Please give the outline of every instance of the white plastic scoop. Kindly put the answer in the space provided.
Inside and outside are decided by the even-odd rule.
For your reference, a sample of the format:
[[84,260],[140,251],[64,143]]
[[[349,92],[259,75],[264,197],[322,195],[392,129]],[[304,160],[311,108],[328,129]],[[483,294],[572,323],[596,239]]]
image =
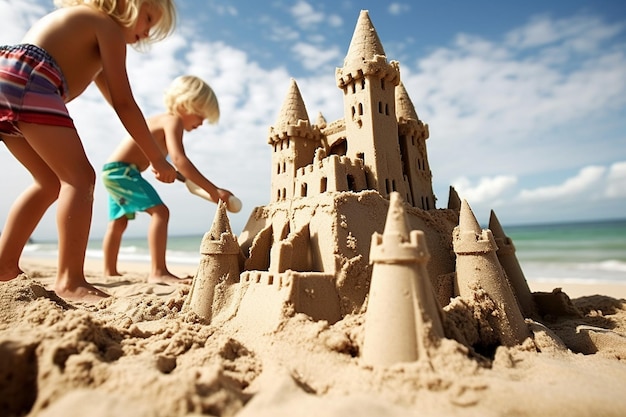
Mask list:
[[[185,177],[177,171],[177,179],[185,184],[187,188],[191,193],[196,195],[206,200],[216,203],[211,197],[209,193],[189,179],[185,178]],[[226,203],[227,210],[233,213],[236,213],[240,211],[242,207],[242,204],[241,200],[233,195],[231,195]]]

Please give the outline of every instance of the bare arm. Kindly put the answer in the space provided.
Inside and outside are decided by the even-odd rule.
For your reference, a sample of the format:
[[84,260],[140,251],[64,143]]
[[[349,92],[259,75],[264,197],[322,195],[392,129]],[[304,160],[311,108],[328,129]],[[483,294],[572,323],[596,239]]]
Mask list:
[[183,128],[182,124],[178,118],[172,118],[171,122],[164,124],[163,128],[165,136],[166,146],[169,154],[174,165],[183,177],[192,181],[207,192],[215,202],[222,200],[226,202],[232,193],[227,190],[219,188],[202,174],[188,157],[183,146]]
[[135,101],[129,83],[125,65],[126,57],[126,45],[123,37],[118,31],[109,29],[105,26],[97,33],[102,65],[102,70],[95,79],[96,84],[105,98],[113,107],[125,128],[142,150],[151,163],[157,179],[164,182],[173,182],[176,176],[175,169],[166,161],[165,157],[158,147],[148,128],[144,116]]

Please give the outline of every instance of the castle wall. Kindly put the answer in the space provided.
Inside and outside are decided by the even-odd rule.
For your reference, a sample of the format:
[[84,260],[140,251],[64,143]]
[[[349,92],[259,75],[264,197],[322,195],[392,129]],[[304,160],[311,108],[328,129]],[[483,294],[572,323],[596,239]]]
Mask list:
[[332,155],[298,170],[295,177],[295,195],[298,197],[304,197],[318,195],[325,192],[342,191],[360,191],[367,188],[367,183],[362,163],[359,159],[353,161],[346,157],[340,157],[336,155]]

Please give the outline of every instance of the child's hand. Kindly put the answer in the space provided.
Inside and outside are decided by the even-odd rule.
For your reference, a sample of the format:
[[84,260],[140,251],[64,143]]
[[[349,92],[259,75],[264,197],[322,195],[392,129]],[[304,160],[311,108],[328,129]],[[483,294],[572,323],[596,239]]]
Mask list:
[[224,189],[218,188],[217,190],[219,197],[219,199],[225,202],[228,202],[230,196],[233,195],[230,191]]
[[176,180],[177,172],[175,168],[163,158],[155,164],[152,164],[152,170],[154,173],[156,178],[160,181],[167,183],[171,183]]

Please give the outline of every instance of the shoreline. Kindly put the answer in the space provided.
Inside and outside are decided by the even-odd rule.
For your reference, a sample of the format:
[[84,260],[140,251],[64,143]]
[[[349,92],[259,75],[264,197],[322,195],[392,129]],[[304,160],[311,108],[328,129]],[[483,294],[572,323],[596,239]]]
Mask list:
[[[561,288],[571,299],[596,295],[603,295],[618,299],[626,299],[626,283],[610,282],[584,282],[576,283],[569,280],[564,282],[552,281],[536,281],[531,279],[527,281],[531,292],[551,292],[556,288]],[[36,272],[39,277],[42,273],[49,275],[54,273],[50,270],[56,268],[57,257],[36,257],[28,255],[23,255],[21,265],[25,272]],[[149,262],[120,260],[118,264],[118,270],[131,274],[149,274]],[[198,264],[168,262],[168,268],[174,274],[180,276],[195,276]],[[86,258],[85,265],[85,272],[88,280],[93,277],[102,277],[102,260],[98,258]]]

